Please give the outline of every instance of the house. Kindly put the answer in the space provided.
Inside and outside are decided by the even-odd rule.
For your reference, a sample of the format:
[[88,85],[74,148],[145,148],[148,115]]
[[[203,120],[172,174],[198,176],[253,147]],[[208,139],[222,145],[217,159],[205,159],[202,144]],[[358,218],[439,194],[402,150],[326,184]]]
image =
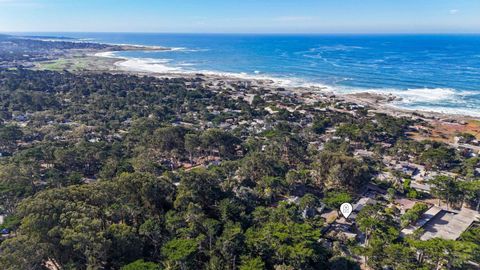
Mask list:
[[82,182],[86,184],[90,184],[95,182],[98,180],[94,178],[90,178],[84,177],[82,178]]
[[372,157],[374,154],[374,152],[362,149],[359,149],[354,151],[354,156],[358,156],[368,158]]
[[355,227],[348,223],[340,223],[336,222],[338,223],[331,224],[324,233],[327,237],[332,239],[351,240],[356,239],[358,235],[355,231]]
[[400,199],[395,199],[395,203],[398,205],[402,215],[406,213],[405,212],[413,208],[416,203],[415,201],[404,198],[398,198]]
[[369,205],[373,205],[377,203],[377,201],[371,198],[367,197],[362,197],[358,202],[353,205],[353,212],[360,212],[365,206]]
[[383,172],[381,172],[376,175],[376,179],[380,180],[381,181],[385,181],[390,182],[394,177],[391,172],[385,171]]
[[326,223],[329,224],[334,223],[335,221],[338,217],[338,211],[336,210],[332,210],[328,212],[323,212],[325,213],[321,214],[321,217],[325,219]]
[[426,193],[430,193],[431,191],[431,185],[427,183],[420,183],[416,181],[412,181],[410,185],[410,187],[418,191],[420,191]]
[[408,176],[412,177],[420,172],[419,171],[415,166],[414,166],[407,164],[401,164],[396,166],[396,169],[400,171],[404,174]]
[[274,114],[278,113],[278,111],[274,111],[272,108],[268,107],[266,107],[265,110],[270,114]]
[[366,186],[365,192],[363,193],[364,197],[369,197],[367,198],[375,199],[379,197],[385,196],[387,194],[387,190],[380,187],[380,186],[370,183]]
[[414,225],[410,225],[401,231],[401,235],[405,236],[406,235],[412,234],[418,229],[422,227],[435,216],[443,210],[439,207],[435,206],[433,206],[424,213]]
[[460,211],[446,210],[436,206],[433,206],[422,215],[415,225],[411,225],[401,231],[402,236],[413,234],[416,230],[422,228],[424,233],[419,238],[424,241],[435,238],[441,238],[447,240],[455,240],[459,238],[461,234],[465,231],[476,221],[480,218],[480,214],[473,210],[465,208],[461,209]]
[[301,199],[297,196],[288,196],[285,198],[285,202],[286,201],[290,204],[298,204],[300,200]]
[[358,214],[365,206],[370,205],[374,205],[378,202],[376,200],[368,197],[362,197],[358,202],[353,205],[353,209],[352,213],[349,218],[350,219],[354,220]]
[[469,228],[480,216],[478,212],[465,208],[458,212],[454,212],[443,210],[436,215],[431,219],[423,226],[424,232],[420,239],[424,241],[434,238],[440,238],[448,240],[455,240],[459,238],[461,234]]

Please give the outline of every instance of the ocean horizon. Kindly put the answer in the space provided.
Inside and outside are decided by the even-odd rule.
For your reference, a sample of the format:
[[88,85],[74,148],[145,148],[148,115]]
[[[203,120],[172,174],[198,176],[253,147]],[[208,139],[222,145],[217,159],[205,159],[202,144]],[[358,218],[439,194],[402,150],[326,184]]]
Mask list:
[[230,75],[245,78],[267,78],[275,80],[285,86],[315,86],[324,87],[331,91],[343,94],[365,92],[392,94],[401,98],[392,105],[405,109],[467,115],[480,117],[480,34],[166,34],[144,33],[28,33],[28,35],[55,37],[68,37],[84,41],[103,43],[169,47],[170,51],[134,51],[114,52],[106,56],[119,57],[126,59],[120,65],[131,70],[172,73],[208,73]]

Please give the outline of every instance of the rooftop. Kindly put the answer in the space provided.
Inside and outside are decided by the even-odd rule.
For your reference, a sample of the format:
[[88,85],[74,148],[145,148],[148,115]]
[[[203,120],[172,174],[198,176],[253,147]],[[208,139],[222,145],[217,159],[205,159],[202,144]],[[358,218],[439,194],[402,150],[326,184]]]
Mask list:
[[448,211],[436,206],[434,206],[424,213],[414,226],[409,226],[401,231],[403,235],[412,234],[416,229],[422,228],[424,232],[420,239],[425,241],[434,238],[440,238],[448,240],[457,240],[463,232],[467,230],[472,223],[480,218],[480,214],[476,211],[465,208],[458,212]]
[[463,232],[467,230],[472,223],[479,218],[479,214],[472,210],[464,208],[458,213],[454,213],[443,210],[424,225],[423,229],[425,230],[424,234],[422,235],[420,239],[425,241],[434,238],[440,238],[450,240],[455,240],[460,237]]
[[424,213],[416,223],[415,225],[411,225],[402,230],[402,234],[406,235],[414,233],[414,231],[422,227],[423,226],[434,217],[443,210],[442,209],[442,208],[435,206],[433,206]]

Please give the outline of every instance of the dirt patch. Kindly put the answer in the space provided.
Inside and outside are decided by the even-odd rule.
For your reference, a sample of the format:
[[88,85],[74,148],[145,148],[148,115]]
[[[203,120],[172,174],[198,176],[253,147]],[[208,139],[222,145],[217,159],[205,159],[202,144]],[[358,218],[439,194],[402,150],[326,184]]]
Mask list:
[[434,120],[429,122],[430,127],[417,127],[418,131],[410,133],[410,137],[416,140],[430,140],[439,141],[447,143],[453,142],[454,137],[460,133],[467,133],[473,135],[478,139],[480,139],[480,121],[476,120],[469,120],[462,122],[448,122],[440,120]]

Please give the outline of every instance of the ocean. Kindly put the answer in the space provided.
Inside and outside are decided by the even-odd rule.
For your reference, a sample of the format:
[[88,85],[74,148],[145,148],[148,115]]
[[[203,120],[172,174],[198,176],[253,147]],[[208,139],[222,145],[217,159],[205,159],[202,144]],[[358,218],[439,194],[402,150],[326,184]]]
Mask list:
[[229,74],[237,76],[259,78],[271,78],[287,86],[323,86],[339,93],[372,92],[393,94],[402,98],[393,105],[401,108],[469,115],[480,117],[480,35],[287,35],[261,34],[160,34],[116,33],[43,33],[43,35],[66,36],[96,42],[162,46],[174,48],[170,51],[145,51],[115,52],[115,56],[127,58],[125,65],[144,71],[173,72],[199,72]]

